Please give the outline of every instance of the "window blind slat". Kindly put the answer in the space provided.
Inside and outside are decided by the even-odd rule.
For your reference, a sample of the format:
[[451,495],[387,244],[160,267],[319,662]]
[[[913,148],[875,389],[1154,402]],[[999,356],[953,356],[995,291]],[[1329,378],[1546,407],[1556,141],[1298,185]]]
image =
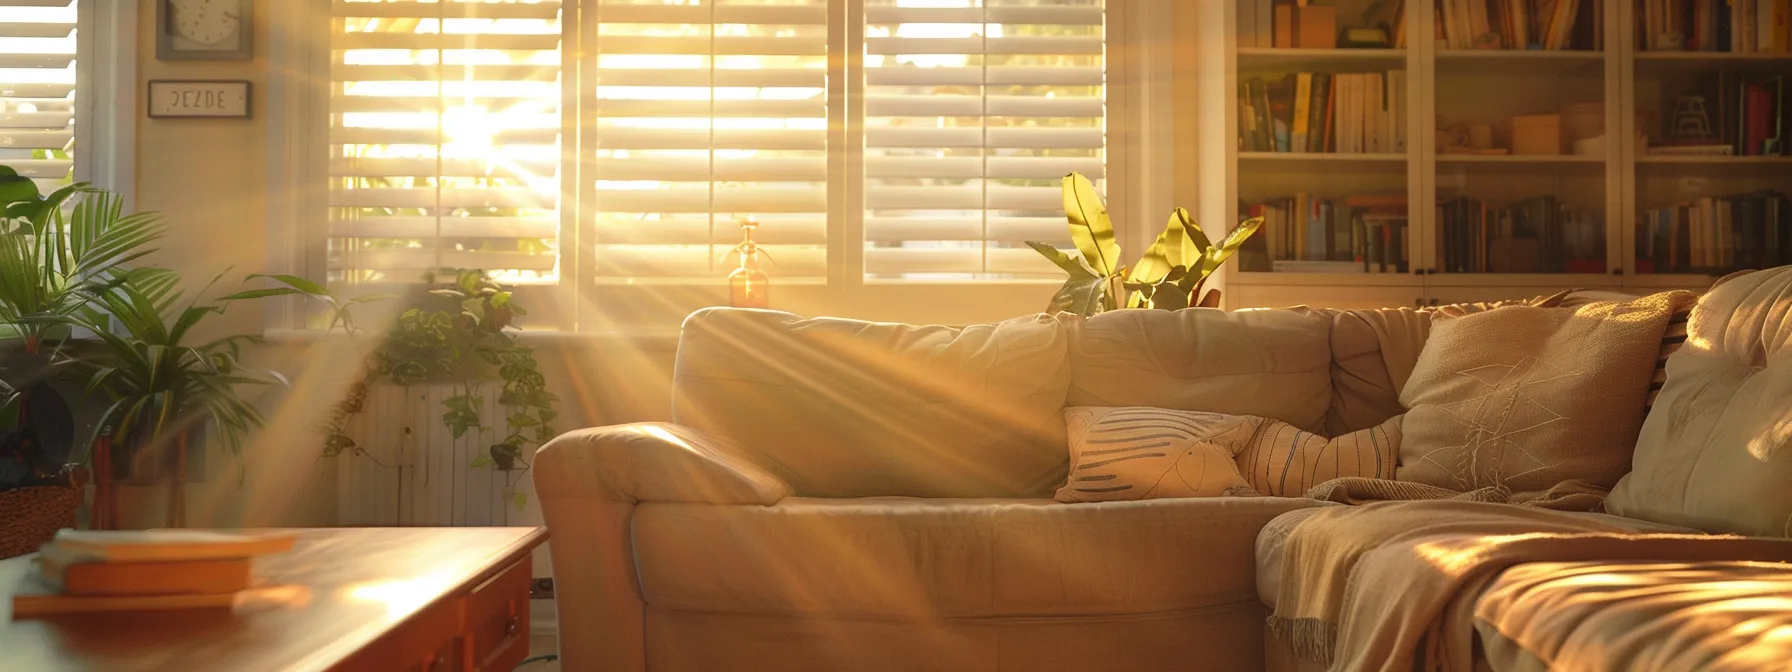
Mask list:
[[345,237],[390,238],[475,238],[490,237],[513,238],[551,238],[556,236],[559,222],[552,218],[500,217],[460,217],[442,218],[418,216],[374,216],[330,221],[331,235]]
[[780,87],[823,88],[826,82],[826,72],[818,69],[794,69],[776,68],[754,69],[724,69],[713,72],[706,68],[642,68],[638,69],[604,68],[600,74],[600,86],[647,86],[706,87],[712,84],[729,87]]
[[555,281],[558,258],[561,98],[560,73],[561,3],[471,0],[335,1],[331,44],[329,266],[331,281],[375,285],[415,282],[430,268],[484,269],[512,282]]
[[1098,55],[1103,54],[1103,43],[1100,37],[961,37],[953,38],[867,37],[865,53],[877,55],[954,55],[958,54],[1045,55],[1077,54]]
[[865,15],[867,24],[913,24],[936,23],[958,24],[977,23],[1078,25],[1099,26],[1103,24],[1103,9],[1098,6],[1000,6],[978,7],[904,7],[883,5],[867,7]]
[[553,0],[543,0],[525,3],[517,2],[460,2],[450,1],[438,3],[398,2],[373,2],[366,0],[336,0],[331,4],[336,17],[404,18],[431,19],[448,18],[517,18],[553,21],[558,18],[562,3]]
[[599,22],[610,24],[685,24],[693,26],[721,24],[768,25],[804,25],[825,26],[827,18],[825,5],[719,5],[712,7],[700,5],[662,5],[601,3],[598,15]]
[[78,4],[73,0],[0,0],[0,162],[35,180],[41,191],[53,190],[73,181],[75,127],[75,98]]
[[1102,84],[1104,75],[1100,67],[991,66],[983,68],[957,67],[914,68],[894,67],[869,68],[866,72],[866,82],[870,85],[901,86],[1007,84],[1058,85],[1077,85],[1098,86]]
[[825,35],[767,36],[743,37],[693,37],[650,35],[605,35],[597,48],[605,54],[662,55],[711,54],[717,56],[784,56],[825,55],[826,45]]

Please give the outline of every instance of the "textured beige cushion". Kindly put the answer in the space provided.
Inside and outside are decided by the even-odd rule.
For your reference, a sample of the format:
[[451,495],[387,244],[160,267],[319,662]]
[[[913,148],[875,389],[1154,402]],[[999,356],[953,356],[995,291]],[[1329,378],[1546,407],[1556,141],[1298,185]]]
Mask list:
[[1308,431],[1323,431],[1331,394],[1330,316],[1308,308],[1227,312],[1213,309],[1113,311],[1086,320],[1072,348],[1072,386],[1067,404],[1071,406],[1151,407],[1268,417],[1283,420]]
[[1792,538],[1792,266],[1726,277],[1702,297],[1691,313],[1685,345],[1668,359],[1666,382],[1645,423],[1635,451],[1634,467],[1608,499],[1607,509],[1627,516],[1718,531]]
[[1609,490],[1628,469],[1654,364],[1670,314],[1685,292],[1660,294],[1622,302],[1596,302],[1572,309],[1513,306],[1458,317],[1437,319],[1401,400],[1407,408],[1398,479],[1460,491],[1498,485],[1514,492],[1514,501],[1526,501],[1570,480]]
[[1041,315],[963,328],[890,324],[826,318],[807,319],[775,311],[708,309],[693,313],[685,323],[674,374],[673,421],[735,442],[746,456],[806,496],[1046,496],[1065,479],[1064,429],[1061,417],[1071,374],[1066,352],[1076,318]]
[[1064,410],[1070,449],[1069,481],[1055,493],[1058,502],[1090,502],[1185,497],[1249,496],[1256,494],[1239,473],[1235,459],[1261,421],[1252,417],[1140,407],[1124,408],[1074,407]]
[[1257,497],[1159,500],[1068,505],[1045,500],[871,498],[847,500],[788,498],[771,507],[644,503],[636,507],[632,533],[642,595],[650,608],[764,615],[857,618],[946,618],[1077,616],[1166,613],[1256,601],[1252,559],[1257,532],[1268,520],[1288,511],[1321,505],[1311,500]]
[[1380,425],[1330,439],[1302,431],[1283,422],[1251,418],[1252,430],[1237,457],[1238,466],[1245,475],[1245,479],[1257,494],[1282,497],[1300,497],[1315,485],[1337,478],[1353,477],[1391,479],[1395,477],[1403,416],[1395,416]]

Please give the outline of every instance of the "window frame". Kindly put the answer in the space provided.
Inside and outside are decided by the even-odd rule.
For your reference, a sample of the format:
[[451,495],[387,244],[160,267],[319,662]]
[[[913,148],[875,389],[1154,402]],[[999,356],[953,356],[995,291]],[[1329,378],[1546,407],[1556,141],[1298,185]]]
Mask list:
[[[864,119],[863,102],[847,98],[847,78],[862,71],[863,55],[842,48],[864,38],[863,5],[857,0],[828,0],[829,48],[843,57],[829,59],[829,146],[849,148],[829,154],[829,183],[829,219],[843,224],[829,227],[826,283],[779,283],[773,266],[774,308],[797,313],[902,322],[960,324],[994,321],[1042,310],[1057,280],[865,280],[863,269],[863,166],[853,148],[862,146],[862,124],[845,122]],[[326,265],[327,229],[320,207],[328,191],[327,157],[313,149],[328,138],[330,0],[308,1],[270,4],[269,13],[269,248],[270,272],[322,277]],[[1162,226],[1152,212],[1168,212],[1176,185],[1192,183],[1194,175],[1176,176],[1171,156],[1190,148],[1169,148],[1175,117],[1168,92],[1173,67],[1172,36],[1165,34],[1173,0],[1106,0],[1107,173],[1109,185],[1108,204],[1124,249],[1137,250],[1149,245]],[[662,333],[677,322],[642,320],[612,306],[619,303],[671,305],[667,314],[727,303],[725,285],[600,285],[583,259],[595,219],[577,205],[594,196],[595,187],[582,178],[589,134],[583,132],[580,114],[565,114],[562,140],[561,279],[546,302],[535,298],[531,313],[550,316],[543,328],[586,333]],[[581,36],[595,34],[596,12],[583,11],[579,0],[563,0],[562,82],[568,100],[575,100],[596,83],[577,55]],[[267,312],[269,329],[304,329],[307,309],[295,300]]]
[[86,182],[121,195],[127,210],[135,206],[135,112],[137,108],[136,76],[137,72],[136,56],[138,3],[83,0],[77,9],[76,93],[74,176],[76,182]]

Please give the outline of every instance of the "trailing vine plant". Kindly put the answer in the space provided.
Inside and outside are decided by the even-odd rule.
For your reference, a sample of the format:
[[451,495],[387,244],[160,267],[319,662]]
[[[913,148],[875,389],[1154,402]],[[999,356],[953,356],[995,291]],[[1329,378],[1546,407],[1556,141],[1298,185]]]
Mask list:
[[[405,387],[420,384],[454,384],[459,393],[443,399],[442,422],[458,440],[471,431],[490,428],[507,430],[505,436],[469,465],[511,473],[512,503],[520,508],[527,500],[513,486],[531,466],[524,458],[525,451],[553,438],[557,397],[548,390],[533,348],[519,343],[512,322],[528,312],[515,302],[513,293],[480,270],[452,270],[452,280],[440,281],[434,273],[425,278],[425,290],[415,295],[365,353],[362,373],[343,398],[331,410],[324,423],[323,457],[335,457],[346,451],[378,461],[348,434],[348,424],[363,410],[370,385],[386,382]],[[328,307],[327,333],[340,328],[358,344],[368,331],[356,324],[352,310],[356,305],[398,298],[390,295],[369,295],[343,299],[317,284],[296,276],[262,275],[282,286],[259,291],[271,295],[300,295],[319,301]],[[487,400],[479,393],[479,382],[494,379],[502,382],[497,401],[504,409],[502,423],[493,423],[479,412]]]

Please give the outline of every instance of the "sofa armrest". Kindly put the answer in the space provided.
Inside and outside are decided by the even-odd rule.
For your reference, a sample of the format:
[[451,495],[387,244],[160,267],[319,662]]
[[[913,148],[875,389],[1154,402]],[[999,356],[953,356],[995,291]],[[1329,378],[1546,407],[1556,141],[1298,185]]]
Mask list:
[[532,472],[539,497],[592,498],[631,503],[644,501],[755,505],[771,505],[793,494],[789,484],[748,460],[741,449],[732,442],[671,423],[640,423],[572,431],[553,439],[537,451]]

